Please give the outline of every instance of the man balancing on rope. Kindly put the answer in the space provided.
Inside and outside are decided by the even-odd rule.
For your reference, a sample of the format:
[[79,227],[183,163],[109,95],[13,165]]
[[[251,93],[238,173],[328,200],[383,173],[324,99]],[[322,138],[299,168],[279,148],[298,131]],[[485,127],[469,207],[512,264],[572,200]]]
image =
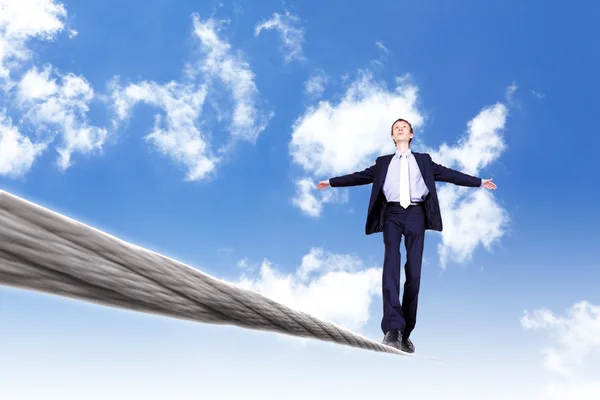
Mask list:
[[[435,163],[429,154],[413,152],[409,148],[414,135],[412,125],[404,119],[398,119],[392,124],[391,135],[396,147],[395,153],[377,157],[375,164],[362,171],[332,178],[318,183],[317,188],[359,186],[373,183],[372,187],[365,230],[367,235],[382,231],[385,248],[382,282],[383,312],[381,328],[385,335],[382,343],[412,354],[415,348],[409,337],[415,327],[425,234],[425,230],[442,231],[442,222],[435,182],[439,181],[467,187],[484,187],[488,189],[496,189],[496,185],[489,179],[482,179],[459,172]],[[402,234],[405,239],[406,258],[405,269],[406,281],[401,305],[399,300],[400,286],[400,244]]]

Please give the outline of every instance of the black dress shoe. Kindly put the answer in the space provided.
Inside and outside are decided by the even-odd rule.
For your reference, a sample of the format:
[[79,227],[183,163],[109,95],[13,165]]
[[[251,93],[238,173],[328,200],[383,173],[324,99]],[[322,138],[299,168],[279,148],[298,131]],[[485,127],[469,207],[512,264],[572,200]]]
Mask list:
[[383,344],[399,349],[400,349],[400,343],[401,333],[398,329],[394,329],[387,332],[383,340]]
[[410,339],[408,338],[402,338],[401,341],[401,350],[408,353],[414,353],[415,349],[414,345]]

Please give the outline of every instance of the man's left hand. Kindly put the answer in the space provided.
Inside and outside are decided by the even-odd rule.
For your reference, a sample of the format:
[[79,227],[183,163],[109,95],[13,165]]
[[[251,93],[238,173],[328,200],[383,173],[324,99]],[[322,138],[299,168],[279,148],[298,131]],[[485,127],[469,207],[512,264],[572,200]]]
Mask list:
[[492,181],[492,179],[484,179],[482,180],[482,184],[481,186],[486,188],[489,189],[494,190],[498,187]]

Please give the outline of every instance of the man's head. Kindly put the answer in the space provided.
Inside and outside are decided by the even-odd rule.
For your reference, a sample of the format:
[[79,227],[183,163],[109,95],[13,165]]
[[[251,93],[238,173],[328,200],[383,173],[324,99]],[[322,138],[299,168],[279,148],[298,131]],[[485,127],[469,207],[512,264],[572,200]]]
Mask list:
[[395,121],[392,125],[391,130],[391,135],[395,145],[399,142],[406,142],[409,146],[412,141],[414,135],[412,126],[409,122],[404,119],[400,118]]

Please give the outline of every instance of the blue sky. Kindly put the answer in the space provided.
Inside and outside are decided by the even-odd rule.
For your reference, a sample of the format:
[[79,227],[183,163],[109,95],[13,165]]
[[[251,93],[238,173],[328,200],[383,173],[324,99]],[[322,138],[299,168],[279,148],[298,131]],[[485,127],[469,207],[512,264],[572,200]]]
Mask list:
[[317,181],[366,168],[380,155],[395,151],[388,130],[395,118],[406,117],[416,126],[413,150],[429,152],[436,162],[484,178],[493,178],[499,189],[493,192],[438,183],[444,232],[427,232],[417,326],[412,336],[417,352],[453,362],[448,364],[382,354],[233,327],[198,324],[104,307],[28,291],[0,287],[0,391],[11,399],[56,398],[234,398],[358,398],[405,395],[447,399],[554,398],[592,399],[600,396],[600,311],[599,272],[595,169],[599,142],[594,118],[598,109],[599,40],[590,0],[571,3],[508,1],[492,4],[465,0],[451,7],[442,1],[362,3],[277,2],[128,2],[104,1],[0,0],[0,188],[134,243],[182,261],[213,276],[236,283],[380,341],[382,236],[363,234],[370,186],[315,191]]

